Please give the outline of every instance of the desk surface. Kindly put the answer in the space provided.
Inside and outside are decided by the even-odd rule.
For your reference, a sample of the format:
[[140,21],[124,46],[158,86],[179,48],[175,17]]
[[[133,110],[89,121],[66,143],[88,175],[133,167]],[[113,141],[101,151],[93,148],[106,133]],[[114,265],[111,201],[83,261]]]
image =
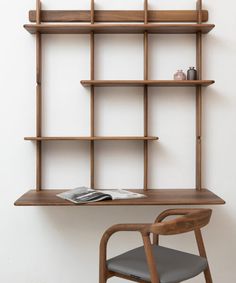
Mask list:
[[140,205],[144,206],[151,205],[209,205],[224,204],[225,201],[207,189],[203,189],[199,191],[194,189],[151,189],[146,191],[135,189],[137,190],[129,190],[136,192],[145,194],[146,198],[133,199],[121,200],[117,200],[109,201],[109,200],[86,204],[78,205],[73,203],[66,200],[61,199],[55,195],[57,194],[66,191],[66,189],[52,189],[48,190],[44,190],[37,192],[35,190],[31,190],[26,193],[19,198],[15,203],[16,206],[113,206]]

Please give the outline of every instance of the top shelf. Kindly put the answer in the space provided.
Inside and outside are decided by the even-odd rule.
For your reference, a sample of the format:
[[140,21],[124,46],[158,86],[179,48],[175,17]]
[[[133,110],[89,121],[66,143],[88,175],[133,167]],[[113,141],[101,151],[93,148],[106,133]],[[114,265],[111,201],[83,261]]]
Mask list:
[[141,34],[145,32],[152,34],[195,34],[199,32],[206,34],[212,30],[216,26],[212,24],[53,24],[27,24],[23,26],[29,33],[34,34],[38,32],[42,34],[88,34],[92,32],[99,34]]

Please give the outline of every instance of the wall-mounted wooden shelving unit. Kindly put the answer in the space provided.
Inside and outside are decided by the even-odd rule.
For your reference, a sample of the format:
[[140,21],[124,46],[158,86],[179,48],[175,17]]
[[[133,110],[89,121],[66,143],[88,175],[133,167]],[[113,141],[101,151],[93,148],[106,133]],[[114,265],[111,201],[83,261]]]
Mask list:
[[[25,140],[36,142],[36,189],[28,191],[14,203],[19,206],[73,206],[74,204],[55,196],[66,189],[42,189],[42,142],[79,141],[88,141],[90,145],[90,169],[91,173],[90,184],[92,188],[96,188],[94,158],[95,160],[95,142],[112,141],[138,141],[143,142],[144,165],[143,170],[143,189],[133,191],[144,193],[148,197],[141,199],[97,202],[88,206],[137,205],[209,205],[226,203],[222,199],[209,190],[202,188],[202,150],[201,146],[202,136],[202,87],[210,86],[215,81],[202,79],[202,34],[208,33],[214,28],[214,24],[205,24],[208,20],[208,11],[202,9],[202,0],[197,0],[197,10],[177,10],[160,11],[148,9],[148,1],[144,0],[144,11],[126,11],[94,10],[94,0],[91,1],[91,11],[72,11],[42,10],[40,0],[37,0],[37,6],[36,11],[29,11],[29,19],[31,23],[24,26],[27,31],[36,35],[36,58],[37,62],[36,71],[36,135],[32,137],[26,137]],[[42,117],[43,113],[42,104],[42,34],[88,34],[90,38],[90,80],[81,80],[81,84],[86,87],[90,87],[91,99],[90,109],[91,125],[90,136],[83,136],[63,137],[57,136],[51,137],[43,136],[42,125]],[[194,87],[196,92],[196,182],[192,189],[150,189],[148,181],[148,144],[159,139],[155,136],[150,136],[148,130],[148,87]],[[143,87],[144,123],[143,135],[139,136],[96,136],[94,117],[96,87],[115,87],[118,86]],[[94,34],[143,34],[144,48],[144,71],[143,80],[96,80],[94,76],[95,62],[94,57],[95,45]],[[196,65],[198,76],[196,81],[148,80],[148,34],[196,34]]]

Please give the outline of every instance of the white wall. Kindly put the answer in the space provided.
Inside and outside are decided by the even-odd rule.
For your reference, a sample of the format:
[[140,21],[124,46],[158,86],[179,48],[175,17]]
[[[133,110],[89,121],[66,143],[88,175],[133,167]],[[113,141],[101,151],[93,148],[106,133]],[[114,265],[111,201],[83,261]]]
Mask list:
[[[22,26],[27,20],[27,11],[34,8],[34,0],[22,1],[2,1],[0,13],[1,32],[0,73],[0,88],[1,98],[0,109],[1,141],[0,154],[1,158],[0,237],[0,282],[11,283],[76,283],[80,282],[93,283],[98,282],[98,244],[103,231],[112,224],[122,222],[148,222],[167,207],[76,207],[13,207],[14,201],[27,190],[35,186],[35,147],[33,143],[23,141],[24,136],[35,135],[35,41],[33,36],[25,32]],[[236,55],[236,36],[235,1],[205,1],[204,7],[210,10],[210,22],[217,24],[215,29],[204,40],[204,79],[216,79],[216,84],[204,90],[203,157],[204,174],[203,179],[204,186],[212,190],[225,199],[227,205],[215,207],[211,223],[204,232],[214,283],[235,282],[236,222],[235,166],[236,112],[235,77]],[[89,79],[89,39],[87,35],[44,36],[43,60],[44,64],[44,110],[43,133],[47,135],[89,135],[89,90],[79,84],[80,79]],[[154,188],[194,187],[194,95],[191,89],[174,89],[152,88],[150,92],[150,134],[159,136],[161,141],[150,144],[150,186]],[[142,135],[142,90],[135,88],[101,88],[96,91],[96,135]],[[142,184],[142,144],[134,142],[105,142],[96,144],[96,185],[101,188],[128,187],[139,188]],[[50,188],[71,188],[82,185],[89,185],[89,144],[85,142],[59,142],[44,144],[44,155],[43,186]],[[96,37],[96,78],[102,79],[121,78],[142,78],[143,63],[142,56],[142,35],[101,35]],[[185,70],[195,62],[194,36],[176,35],[151,35],[150,40],[150,78],[171,79],[174,72],[181,67]],[[98,9],[142,9],[142,0],[97,0]],[[140,244],[140,236],[121,234],[112,240],[111,255]],[[89,1],[43,0],[44,9],[89,9]],[[163,243],[192,252],[197,250],[191,235],[163,239]],[[149,0],[151,9],[160,8],[194,9],[195,1],[159,1]],[[202,276],[188,282],[202,283]],[[114,283],[123,281],[112,279]]]

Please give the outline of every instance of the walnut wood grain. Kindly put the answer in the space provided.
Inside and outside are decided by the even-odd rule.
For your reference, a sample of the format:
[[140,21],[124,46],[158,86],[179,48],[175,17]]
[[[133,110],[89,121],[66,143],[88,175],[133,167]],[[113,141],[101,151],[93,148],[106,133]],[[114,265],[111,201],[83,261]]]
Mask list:
[[194,34],[198,32],[207,33],[211,31],[216,25],[210,24],[27,24],[23,26],[27,31],[33,34],[39,32],[43,34],[89,34],[93,32],[97,34],[141,34],[145,32],[152,34]]
[[[140,205],[144,206],[155,205],[217,205],[224,204],[225,201],[207,189],[203,189],[200,191],[193,189],[149,189],[145,191],[141,189],[139,190],[137,189],[132,191],[145,194],[148,197],[138,199],[124,200],[104,201],[88,204],[84,204],[81,206],[113,206]],[[43,190],[37,193],[35,190],[31,190],[26,193],[18,199],[15,203],[15,205],[20,206],[75,206],[75,204],[71,202],[56,197],[56,194],[66,191],[66,189],[52,189],[50,190]]]
[[[144,18],[143,11],[139,10],[94,10],[94,18],[95,22],[143,22]],[[198,18],[198,14],[196,10],[152,10],[148,12],[148,21],[151,22],[197,22]],[[91,18],[91,14],[89,10],[42,10],[41,13],[42,22],[90,22]],[[36,22],[36,12],[33,10],[29,12],[29,18],[30,22]],[[208,11],[203,9],[202,14],[202,22],[208,22]]]
[[194,87],[200,85],[204,86],[208,86],[212,84],[214,84],[214,80],[163,80],[81,80],[81,84],[84,86],[89,86],[93,85],[97,87],[104,87],[109,86],[107,87],[116,86],[128,86],[135,87],[139,86],[142,87],[146,85],[148,86],[163,87]]

